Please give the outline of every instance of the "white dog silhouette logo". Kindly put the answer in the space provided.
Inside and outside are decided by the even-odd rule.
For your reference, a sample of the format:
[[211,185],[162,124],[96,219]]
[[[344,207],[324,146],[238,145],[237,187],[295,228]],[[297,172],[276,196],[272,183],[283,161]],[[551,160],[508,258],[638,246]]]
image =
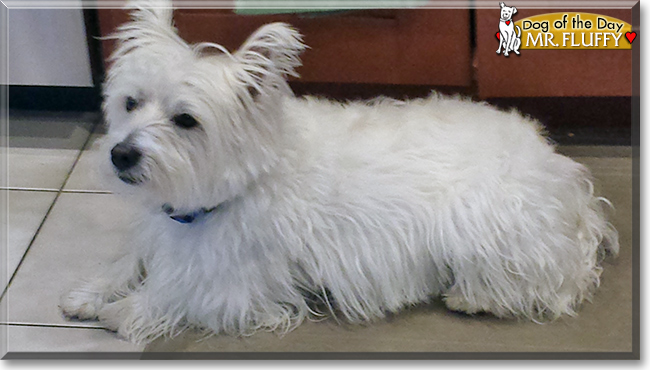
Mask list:
[[509,7],[504,4],[506,3],[500,2],[501,12],[499,26],[499,32],[495,35],[499,40],[499,46],[496,52],[498,54],[502,53],[500,52],[503,47],[503,55],[508,57],[511,50],[516,54],[520,55],[519,49],[521,44],[521,30],[519,26],[515,26],[514,21],[513,23],[512,18],[517,12],[516,7]]

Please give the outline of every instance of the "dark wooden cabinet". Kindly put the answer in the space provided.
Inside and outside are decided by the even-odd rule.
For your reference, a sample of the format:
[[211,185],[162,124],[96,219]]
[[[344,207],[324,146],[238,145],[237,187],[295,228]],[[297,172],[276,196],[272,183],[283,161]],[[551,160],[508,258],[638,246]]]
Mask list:
[[[181,36],[189,42],[216,42],[233,51],[256,29],[266,23],[278,21],[290,23],[304,35],[304,41],[310,48],[302,55],[303,65],[298,71],[303,82],[392,84],[399,85],[468,86],[472,83],[470,28],[470,11],[466,9],[426,9],[422,10],[406,9],[366,10],[348,11],[335,14],[288,14],[252,16],[235,14],[232,10],[216,9],[197,10],[189,9],[177,9],[175,13],[175,23]],[[128,18],[123,10],[99,9],[99,17],[102,34],[107,35]],[[105,58],[114,49],[110,40],[103,43]]]
[[[256,29],[266,23],[280,21],[289,23],[301,31],[309,48],[302,57],[304,65],[299,69],[300,81],[326,83],[449,86],[463,87],[480,98],[505,97],[616,96],[631,96],[632,50],[522,50],[522,55],[506,58],[495,53],[498,44],[494,34],[498,30],[499,8],[493,9],[386,9],[349,11],[332,14],[319,14],[239,15],[228,9],[176,9],[175,22],[181,36],[189,42],[216,42],[233,51]],[[99,9],[99,19],[102,36],[108,35],[129,18],[124,10]],[[609,15],[631,23],[631,10],[609,9],[580,9],[580,11]],[[515,19],[558,11],[551,9],[520,9]],[[108,57],[113,48],[111,39],[103,42],[104,57]]]

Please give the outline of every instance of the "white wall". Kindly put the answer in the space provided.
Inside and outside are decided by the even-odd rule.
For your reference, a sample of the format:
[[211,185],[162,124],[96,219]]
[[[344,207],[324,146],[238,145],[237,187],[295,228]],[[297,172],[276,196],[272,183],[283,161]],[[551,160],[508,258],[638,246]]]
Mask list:
[[14,9],[8,8],[8,81],[10,85],[83,86],[92,86],[92,80],[83,17],[81,9]]

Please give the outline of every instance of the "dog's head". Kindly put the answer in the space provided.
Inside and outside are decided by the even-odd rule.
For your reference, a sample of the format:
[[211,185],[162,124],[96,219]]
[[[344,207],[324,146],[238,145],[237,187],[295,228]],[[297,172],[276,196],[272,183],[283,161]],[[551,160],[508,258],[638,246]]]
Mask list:
[[109,128],[103,156],[105,169],[119,190],[127,190],[156,203],[169,203],[178,209],[216,205],[237,195],[277,161],[281,127],[280,100],[291,93],[286,80],[287,75],[296,75],[295,68],[300,65],[299,54],[305,49],[299,33],[285,24],[275,23],[259,28],[236,52],[230,53],[219,45],[206,43],[191,45],[180,39],[173,25],[171,1],[139,1],[131,13],[132,21],[120,27],[114,37],[117,41],[117,47],[111,58],[112,62],[104,88],[104,114]]
[[513,15],[517,13],[517,11],[516,7],[509,7],[505,5],[506,4],[502,2],[499,4],[501,8],[501,20],[511,20]]

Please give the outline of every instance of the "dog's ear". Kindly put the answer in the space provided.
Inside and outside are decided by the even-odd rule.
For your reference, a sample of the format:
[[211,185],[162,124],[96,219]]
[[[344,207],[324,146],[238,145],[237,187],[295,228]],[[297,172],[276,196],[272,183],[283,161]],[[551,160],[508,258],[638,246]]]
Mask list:
[[114,60],[136,49],[152,44],[161,43],[161,42],[175,44],[187,48],[187,44],[179,37],[173,23],[173,9],[171,0],[134,0],[128,2],[125,8],[133,10],[130,13],[131,21],[119,26],[116,33],[105,38],[107,39],[117,39],[118,45],[111,57]]
[[503,2],[499,3],[499,4],[501,8],[505,7],[505,3]]
[[516,14],[517,12],[516,6],[515,8],[513,5],[512,10],[512,15]]
[[126,5],[125,9],[132,9],[130,14],[131,18],[134,22],[141,22],[168,28],[173,29],[173,9],[171,0],[129,0]]
[[255,31],[234,55],[237,60],[242,64],[245,75],[241,78],[247,86],[250,93],[253,97],[264,92],[266,87],[279,88],[288,76],[299,77],[295,70],[301,63],[299,56],[307,48],[302,42],[302,37],[299,32],[287,24],[283,23],[273,23],[264,26]]

